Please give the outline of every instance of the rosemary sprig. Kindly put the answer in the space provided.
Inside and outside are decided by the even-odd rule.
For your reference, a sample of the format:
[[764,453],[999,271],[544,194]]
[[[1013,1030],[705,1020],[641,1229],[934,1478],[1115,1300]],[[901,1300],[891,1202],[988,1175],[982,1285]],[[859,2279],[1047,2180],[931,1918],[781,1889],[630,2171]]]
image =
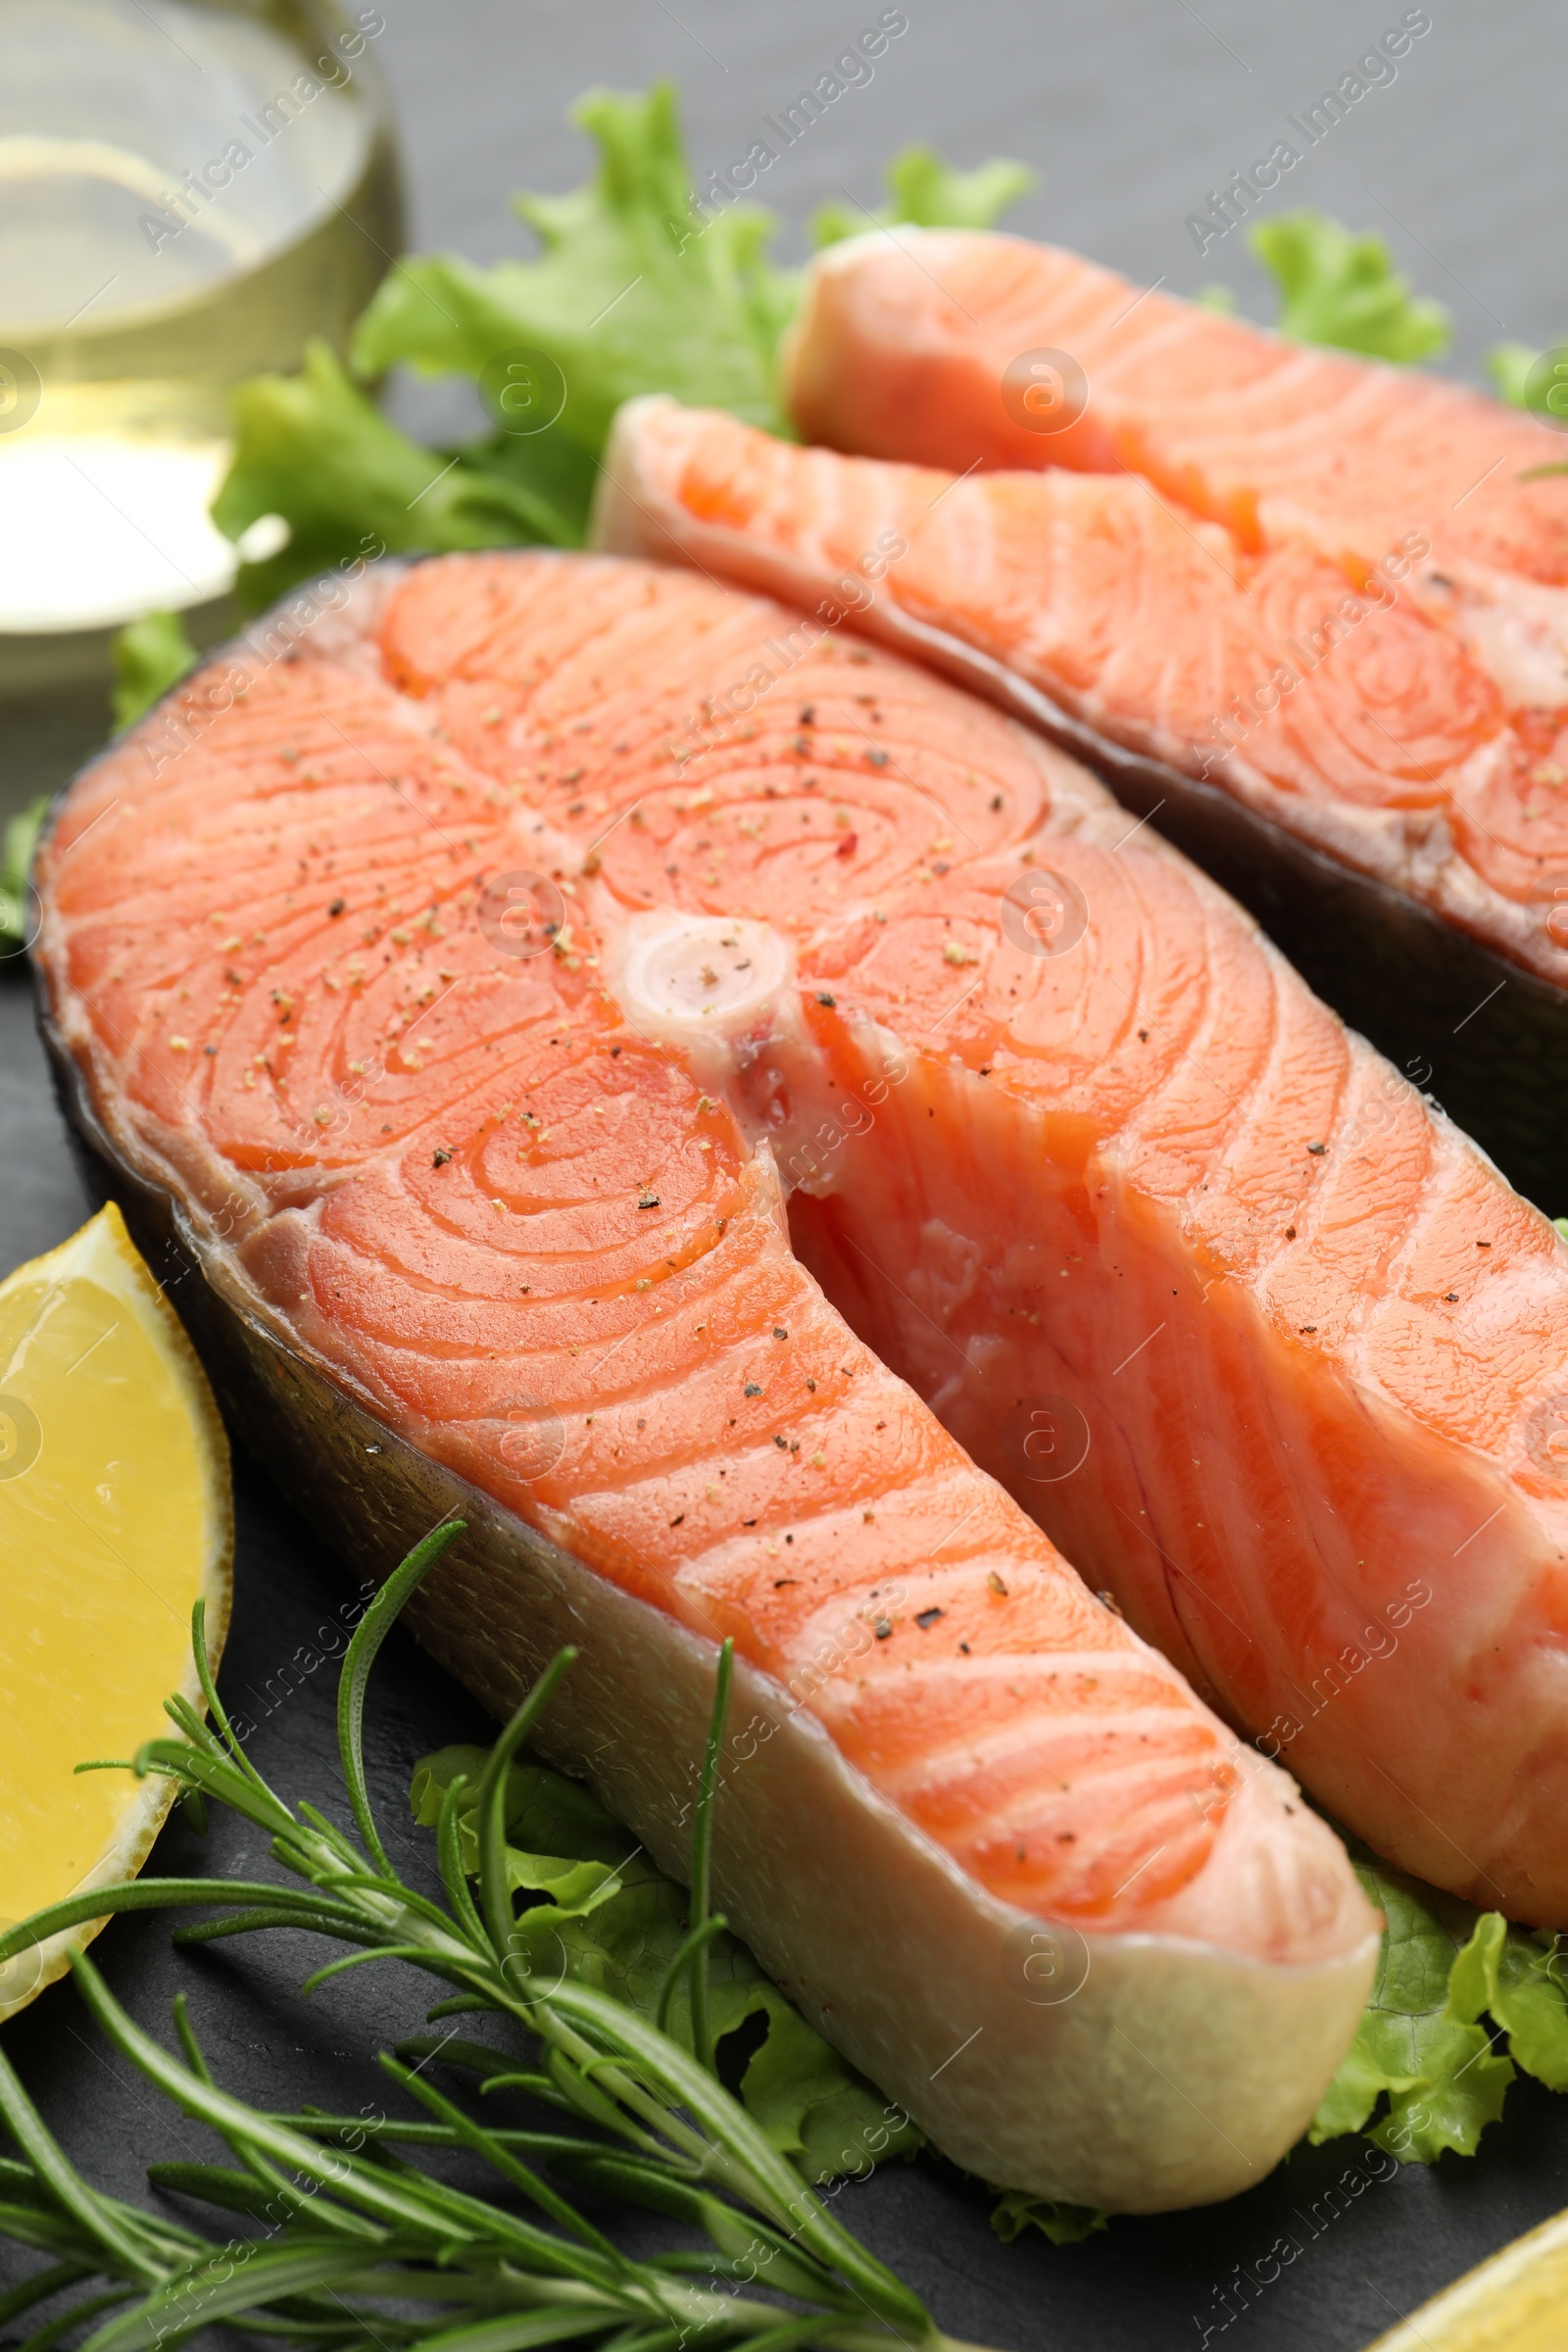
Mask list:
[[[462,1530],[452,1522],[416,1545],[370,1604],[347,1650],[338,1692],[339,1750],[357,1841],[308,1802],[291,1809],[247,1759],[215,1689],[197,1601],[192,1642],[210,1721],[177,1696],[165,1705],[179,1738],[149,1740],[126,1769],[166,1775],[196,1800],[223,1803],[265,1832],[291,1884],[147,1878],[67,1899],[0,1936],[0,1962],[61,1931],[117,1911],[202,1904],[224,1915],[177,1932],[184,1944],[285,1924],[358,1947],[316,1973],[306,1988],[366,1960],[404,1959],[448,1988],[430,2019],[471,2009],[514,2021],[539,2047],[531,2070],[479,2043],[417,2043],[379,2063],[420,2114],[410,2120],[267,2113],[216,2083],[179,1998],[177,2058],[128,2018],[86,1954],[72,1957],[78,1989],[108,2038],[173,2105],[225,2140],[235,2165],[155,2165],[154,2183],[265,2223],[266,2233],[218,2241],[97,2192],[63,2153],[0,2051],[0,2113],[22,2161],[0,2160],[0,2232],[48,2256],[47,2266],[0,2300],[0,2325],[66,2297],[21,2351],[45,2352],[73,2329],[89,2328],[80,2352],[155,2352],[218,2321],[321,2352],[425,2345],[435,2352],[523,2352],[526,2346],[594,2340],[608,2352],[678,2352],[687,2344],[763,2352],[815,2344],[852,2352],[973,2352],[942,2334],[919,2298],[840,2225],[716,2078],[707,2013],[707,1951],[723,1921],[709,1911],[716,1763],[729,1689],[730,1646],[721,1652],[694,1825],[692,1926],[667,1977],[658,2024],[590,1985],[536,1975],[529,1911],[516,1912],[508,1875],[504,1813],[508,1768],[575,1653],[559,1653],[495,1742],[476,1788],[477,1898],[464,1875],[458,1809],[464,1778],[447,1788],[436,1831],[445,1908],[401,1882],[377,1832],[362,1752],[366,1691],[374,1657],[407,1599]],[[705,2246],[631,2260],[539,2170],[650,2208],[701,2231]],[[594,2132],[492,2129],[420,2075],[434,2051],[481,2074],[480,2091],[524,2086]],[[492,2200],[418,2169],[399,2149],[466,2150],[504,2184]],[[694,2050],[662,2030],[681,1977],[689,1978]]]

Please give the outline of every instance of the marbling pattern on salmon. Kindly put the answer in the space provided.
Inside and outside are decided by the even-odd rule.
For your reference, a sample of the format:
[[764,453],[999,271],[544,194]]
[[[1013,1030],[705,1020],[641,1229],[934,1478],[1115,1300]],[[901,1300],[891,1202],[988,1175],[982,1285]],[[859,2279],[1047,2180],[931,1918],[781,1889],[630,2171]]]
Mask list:
[[[1095,720],[1118,741],[1163,741],[1163,756],[1257,804],[1264,777],[1268,814],[1333,856],[1382,876],[1519,964],[1562,987],[1568,973],[1568,485],[1559,438],[1531,417],[1451,381],[1298,344],[1123,279],[1064,250],[981,232],[903,230],[835,246],[813,266],[789,355],[790,405],[807,438],[850,453],[962,471],[1047,471],[1038,524],[1054,541],[1033,581],[1044,606],[1066,570],[1088,619],[1112,590],[1103,560],[1115,542],[1136,619],[1117,637],[1148,655],[1143,675],[1125,666]],[[1035,348],[1067,353],[1088,386],[1079,413],[1048,430],[1001,396],[1008,367]],[[1042,649],[1010,631],[1004,655],[1037,677]],[[1013,612],[1029,557],[1013,543],[1002,554]],[[1239,588],[1248,613],[1246,654],[1221,614]],[[1408,813],[1392,827],[1367,824],[1369,802]],[[1079,676],[1047,662],[1054,684],[1070,698]],[[946,621],[962,635],[971,613],[960,598]],[[1148,607],[1150,573],[1160,585],[1158,614]]]
[[[1058,2195],[1148,2206],[1227,2192],[1299,2131],[1354,2025],[1373,1952],[1369,1916],[1340,1847],[1277,1768],[1250,1754],[846,1324],[791,1247],[773,1151],[820,1127],[844,1074],[913,1118],[965,1076],[973,1021],[942,1025],[973,984],[927,929],[931,878],[984,906],[1043,848],[1102,866],[1116,811],[1085,773],[984,707],[899,662],[829,633],[711,749],[688,758],[686,724],[800,617],[684,573],[622,561],[525,554],[385,568],[152,775],[134,730],[80,779],[58,813],[39,863],[48,1017],[94,1132],[128,1180],[169,1197],[217,1292],[280,1348],[305,1412],[318,1377],[404,1448],[496,1499],[499,1524],[545,1539],[552,1590],[579,1595],[590,1759],[657,1853],[670,1852],[689,1758],[654,1719],[668,1683],[690,1713],[725,1633],[776,1736],[728,1785],[718,1826],[719,1899],[809,2010],[959,2156]],[[530,1629],[509,1601],[481,1641],[458,1549],[431,1587],[437,1644],[491,1696],[505,1694]],[[1002,1982],[1008,1937],[1048,1920],[1095,1960],[1061,2016]],[[1049,966],[1021,950],[1006,964],[1022,1030],[1052,1022]],[[999,1070],[989,1113],[1031,1157],[1038,1112]],[[923,1917],[976,1949],[952,1983],[919,1948]],[[973,2071],[945,2067],[954,2021],[998,2014]],[[917,1980],[902,1989],[859,1956],[893,1941]],[[964,1165],[964,1139],[942,1125],[918,1149]],[[852,1163],[874,1189],[890,1116]],[[1137,870],[1164,876],[1177,861],[1151,846]]]
[[[823,1209],[800,1201],[795,1227],[832,1297],[1052,1531],[1084,1573],[1123,1594],[1134,1621],[1251,1731],[1307,1713],[1291,1760],[1334,1813],[1422,1876],[1527,1918],[1568,1916],[1555,1823],[1568,1796],[1568,1693],[1562,1673],[1568,1548],[1568,1251],[1552,1229],[1411,1086],[1318,1004],[1232,904],[1126,815],[1102,833],[1085,817],[1052,824],[1037,853],[1056,877],[1055,918],[1084,907],[1071,954],[1021,956],[1004,917],[1023,858],[966,857],[935,887],[921,877],[812,952],[840,1005],[920,1047],[920,1086],[902,1090],[880,1150],[830,1173]],[[622,412],[600,526],[611,543],[677,557],[813,607],[853,546],[893,527],[910,544],[855,625],[916,651],[965,598],[1021,632],[1038,625],[1017,568],[993,567],[987,512],[972,526],[962,503],[1098,487],[1013,475],[972,482],[789,446],[735,423],[651,399]],[[1045,1392],[1070,1400],[1097,1438],[1080,1474],[1042,1488],[1022,1472],[1005,1417]],[[1414,1573],[1437,1592],[1398,1651],[1313,1717],[1302,1696]],[[1110,601],[1083,639],[1106,664],[1124,657]],[[1153,631],[1124,658],[1158,662]]]

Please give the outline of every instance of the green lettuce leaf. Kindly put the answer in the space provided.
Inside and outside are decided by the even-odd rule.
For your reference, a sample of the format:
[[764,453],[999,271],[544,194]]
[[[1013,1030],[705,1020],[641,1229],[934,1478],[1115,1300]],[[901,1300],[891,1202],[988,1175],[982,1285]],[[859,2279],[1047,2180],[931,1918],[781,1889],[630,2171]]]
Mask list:
[[588,185],[565,197],[517,196],[514,208],[541,239],[541,259],[481,269],[457,258],[431,257],[401,264],[384,281],[355,332],[353,363],[367,376],[403,362],[428,374],[455,372],[476,378],[514,353],[542,354],[564,379],[560,428],[597,459],[616,407],[633,394],[663,390],[699,405],[718,407],[777,433],[790,430],[773,394],[774,354],[799,289],[796,274],[778,270],[765,255],[775,216],[744,201],[705,211],[696,205],[672,86],[662,82],[643,95],[591,92],[572,111],[600,149],[599,167]]
[[234,540],[265,516],[279,515],[290,530],[286,546],[265,561],[242,564],[236,588],[243,604],[255,611],[282,594],[298,580],[350,561],[385,553],[484,548],[560,539],[565,530],[560,501],[491,464],[485,444],[463,452],[430,450],[400,433],[349,378],[329,345],[312,342],[299,376],[259,375],[240,385],[233,397],[235,457],[212,509],[217,525]]
[[998,2202],[991,2217],[993,2230],[1004,2243],[1014,2242],[1026,2229],[1036,2228],[1054,2245],[1078,2244],[1094,2232],[1106,2230],[1109,2217],[1102,2211],[1030,2196],[1026,2191],[1006,2192]]
[[[1485,2126],[1496,2120],[1517,2068],[1533,2075],[1553,2090],[1568,2089],[1568,2000],[1555,1942],[1423,1885],[1352,1846],[1352,1858],[1367,1895],[1387,1916],[1378,1979],[1350,2050],[1319,2107],[1308,2135],[1313,2144],[1357,2130],[1405,2162],[1432,2162],[1446,2149],[1473,2155]],[[1495,2046],[1486,2017],[1500,2031],[1507,2053]]]
[[511,486],[527,504],[540,540],[565,547],[581,547],[585,542],[591,499],[599,473],[597,458],[582,447],[559,423],[533,435],[519,436],[504,431],[461,445],[455,453],[478,474]]
[[1035,185],[1036,174],[1027,165],[995,158],[966,172],[950,166],[931,149],[916,145],[905,149],[887,166],[884,176],[892,200],[874,213],[835,201],[820,207],[810,222],[813,240],[818,249],[873,227],[909,223],[924,226],[989,228]]
[[[686,1891],[663,1876],[585,1788],[534,1762],[512,1767],[505,1798],[512,1885],[541,1898],[518,1918],[543,1973],[560,1969],[652,2016],[688,1923]],[[716,2044],[745,2028],[750,2055],[738,2085],[741,2097],[773,2145],[814,2182],[869,2170],[890,2156],[909,2156],[923,2141],[916,2127],[808,2026],[736,1938],[721,1935],[710,1947],[710,2008]],[[471,1783],[460,1801],[458,1828],[466,1865],[477,1859],[470,1815],[486,1750],[458,1745],[424,1758],[416,1768],[411,1792],[415,1818],[433,1828],[445,1789],[460,1772]],[[684,1980],[670,2008],[670,2031],[690,2040],[689,1989]]]
[[1250,245],[1277,280],[1284,300],[1277,330],[1298,340],[1333,346],[1397,363],[1412,364],[1440,354],[1450,341],[1451,323],[1444,305],[1412,294],[1406,279],[1396,270],[1387,243],[1375,233],[1356,235],[1324,215],[1305,208],[1256,223],[1248,231]]
[[1487,1913],[1478,1918],[1471,1939],[1456,1961],[1450,1984],[1450,2004],[1462,2012],[1490,2014],[1506,2034],[1509,2053],[1516,2065],[1555,2091],[1568,2090],[1568,1989],[1563,1981],[1565,1958],[1557,1949],[1558,1939],[1509,1926],[1498,1913]]
[[[366,554],[543,543],[581,546],[611,417],[626,397],[661,390],[788,435],[774,390],[777,343],[798,299],[799,273],[777,268],[766,255],[775,217],[743,201],[721,208],[695,197],[672,87],[662,83],[643,95],[591,92],[573,112],[600,151],[590,182],[566,197],[518,196],[514,203],[544,248],[539,260],[481,269],[455,257],[415,257],[391,270],[355,330],[353,368],[367,380],[402,364],[427,375],[463,374],[479,384],[496,429],[462,447],[426,450],[387,421],[323,344],[313,345],[300,376],[251,378],[235,395],[236,454],[213,514],[234,539],[264,516],[281,517],[290,535],[279,553],[241,567],[238,594],[250,610],[273,600],[300,579]],[[1031,182],[1023,166],[998,162],[956,172],[929,149],[909,148],[890,167],[894,219],[986,223]],[[535,430],[517,430],[519,382],[545,421]]]
[[[1514,341],[1493,346],[1484,360],[1499,398],[1536,416],[1541,421],[1560,431],[1568,427],[1568,345],[1556,344],[1542,350]],[[1526,469],[1518,478],[1528,480],[1568,471],[1568,463],[1547,463]],[[1543,368],[1541,363],[1550,361],[1550,366]]]
[[41,796],[8,820],[0,831],[0,954],[12,955],[27,941],[27,885],[37,838],[48,804],[48,796]]
[[174,686],[196,663],[198,656],[177,613],[160,612],[147,614],[119,630],[111,649],[116,683],[111,700],[116,730],[123,730]]
[[1510,405],[1522,408],[1528,407],[1528,380],[1532,369],[1543,355],[1535,346],[1515,341],[1506,341],[1492,347],[1486,354],[1484,363],[1499,397]]
[[923,2136],[905,2112],[853,2070],[765,1979],[748,2015],[759,2009],[768,2018],[767,2034],[747,2065],[740,2094],[773,2145],[794,2160],[812,2181],[819,2182],[847,2174],[864,2176],[887,2156],[906,2156],[923,2144]]

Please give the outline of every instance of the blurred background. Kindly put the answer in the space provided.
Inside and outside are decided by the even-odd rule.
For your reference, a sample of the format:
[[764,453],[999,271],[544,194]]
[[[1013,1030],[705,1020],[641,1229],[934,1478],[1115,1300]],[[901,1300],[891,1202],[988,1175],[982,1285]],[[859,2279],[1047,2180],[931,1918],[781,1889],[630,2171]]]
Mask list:
[[[1022,0],[908,0],[908,32],[890,43],[870,83],[846,93],[756,191],[785,217],[784,251],[805,252],[799,226],[821,202],[846,194],[874,205],[884,159],[910,140],[928,141],[964,166],[996,154],[1019,157],[1040,175],[1008,225],[1075,248],[1146,284],[1160,276],[1178,293],[1226,279],[1254,317],[1272,318],[1274,293],[1235,233],[1200,257],[1184,223],[1213,187],[1286,134],[1285,122],[1349,70],[1370,40],[1405,20],[1404,0],[1317,0],[1309,10],[1243,0],[1097,0],[1093,8],[1045,7]],[[416,245],[454,248],[479,261],[529,251],[529,238],[504,215],[512,187],[565,188],[581,179],[587,148],[563,119],[569,100],[594,80],[631,89],[664,74],[679,79],[692,159],[702,168],[744,151],[761,117],[792,98],[881,5],[797,0],[788,9],[695,0],[382,0],[388,32],[376,48],[399,99]],[[1430,33],[1415,37],[1394,82],[1370,91],[1266,201],[1262,214],[1306,203],[1390,236],[1401,267],[1453,311],[1456,342],[1444,367],[1480,379],[1481,353],[1505,333],[1542,342],[1568,329],[1568,251],[1557,229],[1561,172],[1558,99],[1568,59],[1568,19],[1542,0],[1492,10],[1433,3]]]
[[[588,85],[678,81],[694,178],[726,167],[879,10],[802,0],[787,10],[692,0],[396,0],[340,9],[324,0],[0,0],[0,816],[65,777],[106,732],[113,629],[141,611],[179,608],[199,645],[228,633],[234,550],[205,515],[224,469],[229,387],[256,370],[294,368],[311,332],[338,345],[403,244],[487,263],[535,250],[507,199],[517,188],[562,193],[587,176],[591,149],[567,110]],[[1286,137],[1305,152],[1251,218],[1308,205],[1387,237],[1400,270],[1453,320],[1444,368],[1483,382],[1485,353],[1503,341],[1540,346],[1568,331],[1568,252],[1557,229],[1558,122],[1568,21],[1539,0],[1500,11],[1384,8],[1338,0],[1292,13],[1258,0],[1103,0],[1092,11],[1047,11],[1012,0],[916,3],[865,80],[844,90],[754,191],[780,215],[779,257],[800,259],[818,206],[875,206],[887,157],[918,140],[961,166],[1009,155],[1037,175],[1008,224],[1075,247],[1145,284],[1226,289],[1255,318],[1276,318],[1279,295],[1238,226],[1211,237],[1193,227],[1231,174]],[[395,374],[382,391],[390,416],[426,442],[461,440],[483,422],[477,390],[463,379],[413,382]],[[1382,32],[1412,28],[1399,62],[1308,147],[1302,117]],[[242,552],[271,552],[264,519]]]

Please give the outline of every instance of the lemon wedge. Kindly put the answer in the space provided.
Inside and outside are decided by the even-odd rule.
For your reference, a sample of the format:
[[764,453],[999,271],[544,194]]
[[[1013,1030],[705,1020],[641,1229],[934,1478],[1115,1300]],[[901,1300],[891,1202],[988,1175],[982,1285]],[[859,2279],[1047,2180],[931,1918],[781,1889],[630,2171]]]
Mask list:
[[1568,2213],[1560,2214],[1508,2245],[1377,2339],[1367,2352],[1561,2352],[1568,2324]]
[[[191,1606],[204,1595],[208,1643],[215,1661],[228,1621],[233,1520],[226,1439],[205,1377],[188,1340],[111,1203],[60,1248],[16,1269],[0,1286],[0,1931],[79,1889],[126,1881],[141,1868],[172,1799],[168,1780],[110,1771],[75,1776],[82,1760],[130,1757],[143,1740],[171,1732],[162,1701],[176,1690],[203,1709],[191,1645]],[[68,1967],[70,1946],[87,1941],[101,1922],[58,1936],[0,1966],[0,2019],[18,2009]]]

